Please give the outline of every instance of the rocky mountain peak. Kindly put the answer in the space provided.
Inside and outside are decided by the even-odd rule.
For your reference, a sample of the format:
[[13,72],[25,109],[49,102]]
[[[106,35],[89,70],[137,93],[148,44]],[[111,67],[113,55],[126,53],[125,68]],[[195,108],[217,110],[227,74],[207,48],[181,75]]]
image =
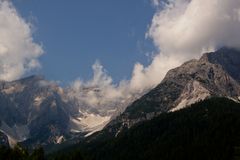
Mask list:
[[207,59],[210,63],[217,64],[221,65],[226,72],[233,78],[239,82],[240,82],[240,74],[239,70],[240,66],[240,52],[238,49],[228,48],[224,47],[226,48],[221,48],[221,49],[215,52],[210,53],[206,53],[202,58],[202,59],[207,58]]
[[6,82],[0,83],[0,114],[2,115],[0,118],[1,123],[0,126],[0,131],[4,132],[8,137],[10,139],[16,142],[21,142],[27,140],[31,141],[32,145],[37,143],[41,144],[44,142],[45,144],[57,142],[56,137],[60,137],[68,132],[69,114],[69,110],[73,107],[64,100],[63,93],[62,89],[56,83],[49,81],[45,80],[43,76],[30,76],[22,79],[10,82]]
[[209,53],[204,54],[199,60],[191,60],[174,69],[170,70],[162,81],[158,86],[142,97],[127,107],[124,113],[115,120],[111,122],[108,126],[108,128],[113,128],[110,126],[118,126],[115,133],[125,127],[129,128],[133,125],[141,121],[150,119],[161,113],[175,111],[183,108],[197,102],[213,96],[228,97],[237,101],[238,101],[240,94],[240,51],[235,49],[227,48],[223,48],[215,52]]

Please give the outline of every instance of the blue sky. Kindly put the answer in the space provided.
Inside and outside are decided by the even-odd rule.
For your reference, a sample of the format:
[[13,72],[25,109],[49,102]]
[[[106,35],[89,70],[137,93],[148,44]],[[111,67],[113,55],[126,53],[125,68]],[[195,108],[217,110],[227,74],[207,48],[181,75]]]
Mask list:
[[74,0],[67,1],[65,0],[14,0],[13,2],[18,11],[26,20],[30,20],[35,26],[34,38],[37,42],[42,44],[44,49],[45,53],[40,59],[42,69],[34,73],[45,75],[46,78],[52,80],[59,80],[65,83],[70,82],[79,77],[82,79],[87,79],[91,78],[92,72],[91,65],[98,59],[106,69],[116,82],[130,77],[135,62],[140,62],[146,65],[150,63],[150,59],[145,55],[154,51],[155,48],[150,40],[145,38],[145,34],[147,31],[155,11],[150,0]]

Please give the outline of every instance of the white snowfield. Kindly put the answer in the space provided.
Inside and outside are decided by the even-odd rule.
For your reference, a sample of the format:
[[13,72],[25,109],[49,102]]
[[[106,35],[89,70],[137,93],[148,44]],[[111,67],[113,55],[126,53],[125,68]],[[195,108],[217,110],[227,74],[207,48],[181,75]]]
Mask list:
[[75,118],[71,118],[70,123],[72,133],[73,132],[87,132],[89,133],[85,136],[88,136],[98,131],[102,130],[107,123],[111,120],[111,116],[102,116],[98,114],[97,114],[82,112],[83,116]]

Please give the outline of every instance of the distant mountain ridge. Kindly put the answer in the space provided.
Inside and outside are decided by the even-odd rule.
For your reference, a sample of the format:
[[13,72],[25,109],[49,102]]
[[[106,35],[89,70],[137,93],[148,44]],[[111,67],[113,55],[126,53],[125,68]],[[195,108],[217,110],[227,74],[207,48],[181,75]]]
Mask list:
[[[36,76],[36,75],[28,77],[22,79],[10,82],[4,81],[0,81],[0,130],[4,136],[0,136],[0,140],[5,141],[7,135],[9,145],[12,146],[19,142],[23,145],[30,147],[30,148],[38,146],[46,146],[54,144],[60,144],[65,141],[70,140],[73,138],[84,138],[84,137],[102,129],[121,109],[126,107],[126,105],[135,99],[126,100],[123,104],[117,103],[109,104],[108,108],[95,106],[95,108],[91,107],[86,104],[80,102],[72,97],[71,96],[72,88],[63,88],[54,82],[45,80],[43,76]],[[101,95],[101,91],[97,86],[85,88],[79,96],[83,96],[89,92]],[[109,108],[114,108],[114,110],[109,110]]]

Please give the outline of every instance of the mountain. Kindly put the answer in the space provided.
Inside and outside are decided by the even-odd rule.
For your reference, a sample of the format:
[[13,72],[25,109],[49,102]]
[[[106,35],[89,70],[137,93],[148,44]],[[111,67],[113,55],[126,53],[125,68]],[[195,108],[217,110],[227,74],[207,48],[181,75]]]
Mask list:
[[59,87],[53,83],[49,82],[45,80],[40,76],[31,76],[23,79],[11,82],[0,82],[0,114],[2,115],[0,118],[1,123],[0,130],[8,136],[8,139],[11,139],[12,143],[21,142],[26,140],[30,141],[35,144],[41,144],[58,143],[60,137],[68,133],[68,127],[69,115],[71,106],[64,100],[63,94],[63,90]]
[[[63,88],[59,86],[54,82],[48,81],[41,76],[32,76],[11,82],[4,81],[0,81],[0,130],[8,139],[7,143],[11,146],[14,146],[17,142],[29,148],[33,148],[39,145],[44,146],[48,146],[54,144],[61,144],[62,142],[76,139],[80,139],[102,129],[110,120],[131,102],[136,99],[131,98],[122,103],[117,102],[109,103],[108,106],[91,106],[77,99],[76,96],[84,97],[90,93],[95,94],[101,98],[102,90],[97,86],[85,88],[75,96],[71,96],[73,91],[69,88]],[[0,135],[0,141],[5,141],[5,137]]]
[[52,154],[48,159],[69,159],[73,155],[80,155],[86,159],[91,160],[97,159],[100,160],[120,160],[124,159],[139,160],[201,160],[231,160],[240,158],[240,104],[227,98],[211,98],[209,99],[195,103],[188,107],[181,110],[161,114],[150,120],[141,122],[127,130],[121,133],[116,137],[111,137],[101,134],[98,138],[91,141],[87,139],[86,141],[60,151],[56,154]]
[[100,101],[94,105],[89,105],[82,97],[86,99],[89,95],[93,95],[100,100],[104,93],[101,86],[87,86],[76,92],[70,88],[62,88],[53,82],[45,80],[42,76],[32,76],[11,82],[0,81],[0,133],[1,131],[0,141],[9,143],[12,146],[18,142],[31,148],[39,145],[46,146],[54,144],[60,144],[64,142],[76,143],[98,131],[100,132],[92,136],[87,140],[95,139],[102,134],[116,137],[123,131],[143,121],[149,120],[163,113],[173,112],[177,111],[197,102],[214,96],[227,97],[235,101],[239,101],[240,95],[240,72],[238,72],[240,68],[240,53],[237,49],[223,48],[215,52],[203,54],[201,58],[197,60],[191,60],[174,69],[170,70],[160,84],[146,94],[140,93],[127,99],[121,99],[104,103]]
[[117,136],[120,132],[126,128],[129,128],[142,121],[149,120],[162,113],[177,111],[185,107],[207,98],[215,96],[230,98],[238,102],[240,98],[240,51],[229,48],[223,48],[215,52],[203,54],[203,56],[198,60],[191,60],[174,69],[170,70],[160,84],[155,88],[128,106],[124,112],[114,120],[109,123],[105,129],[106,130],[113,135]]

